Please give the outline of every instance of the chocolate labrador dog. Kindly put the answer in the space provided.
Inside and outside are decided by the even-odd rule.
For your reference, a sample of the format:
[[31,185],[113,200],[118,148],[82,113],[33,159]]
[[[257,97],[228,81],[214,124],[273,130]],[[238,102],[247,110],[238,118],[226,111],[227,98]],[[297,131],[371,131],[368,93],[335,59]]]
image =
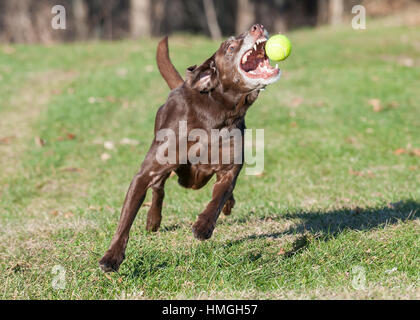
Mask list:
[[[155,123],[155,137],[138,173],[134,176],[127,193],[123,206],[118,226],[109,248],[99,263],[104,272],[117,271],[124,258],[130,230],[132,224],[149,188],[153,190],[152,203],[147,215],[147,231],[157,231],[160,225],[165,182],[172,172],[177,173],[179,184],[186,188],[197,189],[203,187],[215,174],[217,179],[213,189],[211,201],[199,216],[192,228],[194,236],[201,241],[210,238],[221,210],[228,216],[235,203],[233,192],[238,175],[242,167],[242,161],[234,161],[232,156],[229,161],[203,161],[195,164],[188,160],[186,156],[194,141],[188,141],[181,149],[180,128],[184,125],[187,134],[198,128],[210,136],[213,129],[236,130],[243,133],[245,129],[244,117],[248,109],[258,97],[259,91],[280,78],[280,70],[270,65],[264,49],[268,34],[262,25],[256,23],[246,32],[236,37],[232,37],[222,43],[219,48],[212,56],[199,66],[194,66],[187,69],[185,82],[181,77],[169,59],[167,43],[167,37],[160,42],[157,51],[157,61],[160,72],[172,90],[166,102],[157,112]],[[176,161],[161,163],[158,155],[163,144],[176,149]],[[174,142],[163,141],[158,138],[160,131],[172,129],[178,139]],[[209,154],[214,144],[205,146]],[[169,155],[167,149],[163,156]]]

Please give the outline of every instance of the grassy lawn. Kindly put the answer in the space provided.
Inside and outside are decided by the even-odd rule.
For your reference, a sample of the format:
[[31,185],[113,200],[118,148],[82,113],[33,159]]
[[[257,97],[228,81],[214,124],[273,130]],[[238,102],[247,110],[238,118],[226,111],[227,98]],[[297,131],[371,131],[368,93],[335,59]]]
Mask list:
[[[157,40],[66,44],[50,46],[0,46],[0,299],[239,298],[419,298],[420,116],[420,29],[404,27],[389,28],[373,24],[365,31],[354,31],[349,28],[295,31],[289,34],[294,46],[291,57],[281,65],[284,77],[262,93],[247,115],[247,128],[265,129],[265,171],[261,176],[248,176],[242,173],[235,190],[236,205],[230,217],[221,216],[212,238],[204,243],[192,237],[191,226],[210,198],[212,182],[200,191],[183,190],[173,177],[167,181],[161,230],[153,234],[145,232],[147,206],[142,207],[133,226],[125,260],[118,273],[104,274],[99,270],[98,261],[107,248],[116,226],[125,193],[151,142],[155,113],[170,92],[157,70],[154,59]],[[170,39],[171,55],[182,75],[188,66],[201,63],[217,49],[218,43],[199,37],[174,36]],[[61,271],[66,288],[54,286]]]

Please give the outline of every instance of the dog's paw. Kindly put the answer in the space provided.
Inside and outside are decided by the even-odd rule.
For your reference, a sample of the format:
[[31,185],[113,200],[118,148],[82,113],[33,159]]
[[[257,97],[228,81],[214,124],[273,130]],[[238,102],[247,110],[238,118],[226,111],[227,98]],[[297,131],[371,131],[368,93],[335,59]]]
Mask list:
[[148,216],[146,224],[146,230],[150,232],[157,232],[159,230],[161,222],[161,219],[157,219],[149,218],[149,216]]
[[99,262],[99,265],[103,272],[114,272],[118,271],[119,267],[124,259],[125,258],[124,254],[119,254],[108,250]]
[[205,240],[209,239],[212,235],[215,225],[209,221],[198,220],[192,227],[193,233],[196,239],[201,240]]
[[146,227],[146,231],[153,232],[157,232],[159,230],[160,226],[160,222],[158,223],[152,223],[147,222]]
[[224,206],[222,212],[223,210],[224,215],[228,216],[229,215],[230,215],[233,208],[235,204],[235,200],[233,198],[228,200],[227,201]]

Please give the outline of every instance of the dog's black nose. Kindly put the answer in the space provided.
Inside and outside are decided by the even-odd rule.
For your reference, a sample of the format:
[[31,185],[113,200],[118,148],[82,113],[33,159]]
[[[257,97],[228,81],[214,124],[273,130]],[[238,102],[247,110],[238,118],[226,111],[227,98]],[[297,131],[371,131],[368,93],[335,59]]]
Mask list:
[[264,26],[259,24],[256,24],[251,27],[250,32],[253,34],[260,34],[264,32]]

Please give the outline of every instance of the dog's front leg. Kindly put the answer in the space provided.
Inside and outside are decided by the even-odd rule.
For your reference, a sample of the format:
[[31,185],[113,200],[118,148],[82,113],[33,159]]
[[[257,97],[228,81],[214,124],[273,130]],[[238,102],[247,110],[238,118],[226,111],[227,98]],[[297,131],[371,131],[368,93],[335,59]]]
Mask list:
[[[170,166],[166,166],[161,165],[155,161],[156,157],[156,148],[152,147],[149,151],[144,161],[140,170],[133,179],[126,195],[117,229],[111,243],[109,248],[99,263],[104,272],[117,271],[125,256],[125,252],[129,236],[130,229],[139,209],[145,198],[148,187],[160,186],[163,188],[164,181],[172,170]],[[158,206],[160,206],[160,201],[156,201]]]
[[205,240],[210,238],[212,234],[218,217],[225,204],[232,197],[232,193],[235,186],[236,180],[242,166],[240,165],[236,165],[230,170],[217,173],[217,180],[213,188],[212,199],[203,212],[199,215],[197,220],[193,226],[193,232],[195,237],[200,240]]
[[112,240],[109,248],[99,263],[102,270],[106,272],[117,271],[125,256],[125,251],[129,236],[129,232],[132,224],[142,203],[143,203],[150,180],[146,172],[141,170],[133,179],[128,190],[121,213],[120,218],[116,232]]

